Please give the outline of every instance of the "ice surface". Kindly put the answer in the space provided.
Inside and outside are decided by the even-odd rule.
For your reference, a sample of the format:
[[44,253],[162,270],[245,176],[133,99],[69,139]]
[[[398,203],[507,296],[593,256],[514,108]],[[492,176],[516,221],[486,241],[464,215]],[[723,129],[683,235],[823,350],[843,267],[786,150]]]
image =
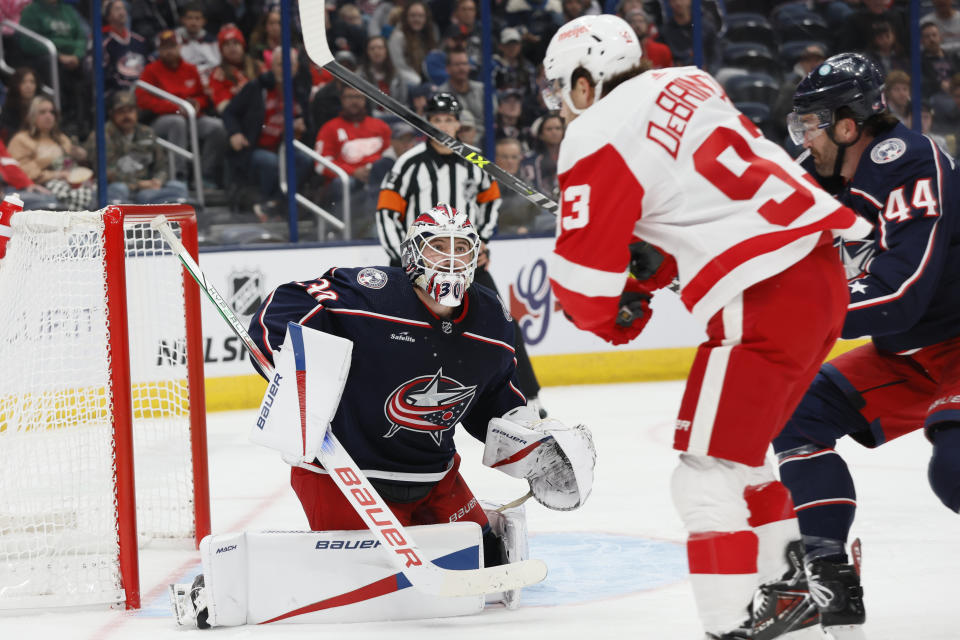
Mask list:
[[[677,456],[671,449],[672,423],[683,387],[680,382],[544,388],[541,397],[550,414],[569,423],[584,422],[592,428],[599,453],[594,494],[581,510],[559,514],[528,502],[531,554],[547,561],[551,571],[546,581],[524,592],[524,606],[515,612],[496,607],[467,618],[345,625],[277,625],[198,631],[178,630],[167,604],[166,583],[185,581],[199,570],[198,554],[188,549],[149,547],[141,550],[141,584],[144,606],[140,611],[95,610],[0,616],[0,640],[82,640],[183,638],[212,633],[219,640],[242,638],[386,638],[418,640],[447,633],[459,640],[542,639],[603,640],[608,638],[701,640],[702,636],[685,572],[682,527],[669,501],[669,478]],[[871,451],[849,441],[838,447],[850,463],[857,486],[859,509],[853,534],[863,541],[863,578],[868,616],[866,631],[870,640],[943,640],[960,638],[960,611],[955,590],[960,569],[960,519],[941,505],[927,485],[926,467],[931,447],[919,432]],[[288,469],[274,453],[247,443],[246,436],[253,412],[214,413],[208,417],[213,530],[220,533],[245,529],[306,529],[307,523],[288,484]],[[525,493],[524,483],[479,465],[482,445],[463,433],[458,438],[464,475],[479,498],[507,501]]]

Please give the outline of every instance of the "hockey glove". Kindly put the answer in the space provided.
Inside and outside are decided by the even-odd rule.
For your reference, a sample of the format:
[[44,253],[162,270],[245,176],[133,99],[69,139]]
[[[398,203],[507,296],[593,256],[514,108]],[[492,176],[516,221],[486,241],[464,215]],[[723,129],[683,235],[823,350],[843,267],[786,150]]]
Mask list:
[[596,455],[591,433],[585,425],[578,425],[571,428],[552,418],[541,420],[536,412],[525,405],[509,411],[501,418],[491,418],[488,428],[483,459],[483,465],[496,468],[513,477],[526,479],[535,499],[546,507],[557,510],[572,510],[582,505],[591,492]]
[[637,240],[629,245],[630,253],[630,262],[629,267],[630,275],[643,285],[645,289],[652,292],[671,285],[677,276],[677,267],[674,258],[654,245],[642,240]]

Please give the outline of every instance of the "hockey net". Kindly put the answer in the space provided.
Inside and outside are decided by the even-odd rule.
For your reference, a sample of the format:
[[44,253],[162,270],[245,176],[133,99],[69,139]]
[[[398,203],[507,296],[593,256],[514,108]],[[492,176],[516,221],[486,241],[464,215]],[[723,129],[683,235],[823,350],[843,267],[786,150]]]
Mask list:
[[192,254],[196,255],[196,218],[188,206],[118,206],[95,212],[21,212],[14,215],[7,255],[0,262],[0,505],[0,609],[116,603],[139,608],[138,541],[183,538],[198,542],[209,530],[199,293],[187,283],[179,262],[149,223],[155,215],[166,214]]

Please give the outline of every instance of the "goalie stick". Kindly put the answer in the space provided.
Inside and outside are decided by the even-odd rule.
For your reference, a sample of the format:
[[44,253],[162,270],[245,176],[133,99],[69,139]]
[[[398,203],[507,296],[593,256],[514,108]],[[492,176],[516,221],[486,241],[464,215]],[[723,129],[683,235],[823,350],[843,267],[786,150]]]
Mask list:
[[[478,595],[518,589],[541,581],[546,577],[547,569],[543,561],[534,559],[493,567],[469,570],[447,570],[423,560],[423,556],[415,542],[336,438],[331,429],[327,429],[318,457],[332,479],[387,552],[391,563],[418,589],[428,594],[448,597]],[[273,374],[273,366],[250,336],[236,315],[212,284],[208,282],[198,265],[184,247],[163,215],[151,220],[151,226],[163,236],[190,275],[197,283],[253,356],[262,372],[270,378]]]
[[324,68],[337,78],[356,89],[432,139],[448,148],[461,158],[489,174],[499,183],[511,189],[539,207],[555,215],[559,213],[557,203],[548,196],[507,172],[480,154],[478,150],[444,133],[401,103],[390,96],[380,91],[377,87],[336,62],[326,40],[326,12],[323,0],[300,0],[299,7],[303,41],[308,55],[314,63]]

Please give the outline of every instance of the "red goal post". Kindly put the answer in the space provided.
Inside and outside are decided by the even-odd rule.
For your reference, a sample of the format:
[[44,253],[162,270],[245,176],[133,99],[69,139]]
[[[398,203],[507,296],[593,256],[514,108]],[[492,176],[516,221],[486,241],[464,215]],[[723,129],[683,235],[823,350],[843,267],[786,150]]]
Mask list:
[[45,607],[109,603],[140,607],[138,545],[148,540],[189,538],[195,545],[210,531],[203,379],[203,357],[199,292],[149,221],[162,214],[171,222],[192,256],[197,256],[197,219],[191,207],[178,205],[139,206],[120,205],[93,212],[21,212],[13,215],[6,257],[0,261],[0,369],[6,373],[0,383],[0,525],[0,609]]

